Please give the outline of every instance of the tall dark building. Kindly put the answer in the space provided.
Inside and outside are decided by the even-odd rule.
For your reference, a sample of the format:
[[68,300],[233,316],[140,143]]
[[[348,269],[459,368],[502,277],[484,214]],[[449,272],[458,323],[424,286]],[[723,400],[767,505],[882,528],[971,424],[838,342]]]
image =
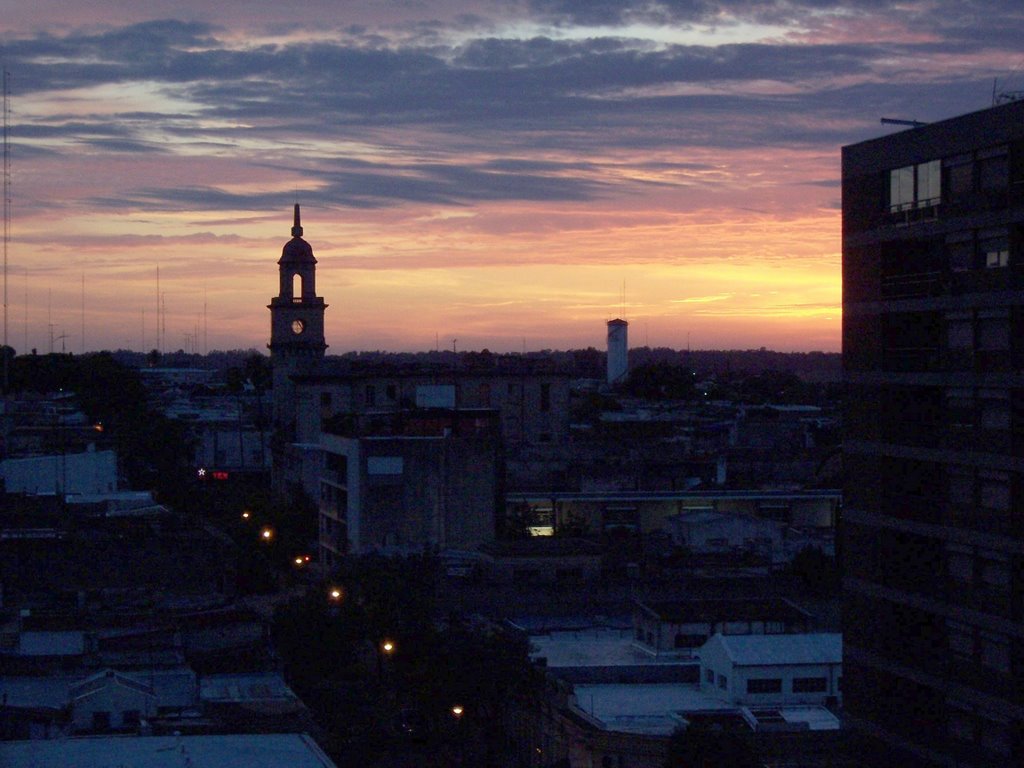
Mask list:
[[843,360],[847,391],[845,454],[847,482],[840,544],[844,571],[844,698],[851,728],[869,744],[900,753],[875,762],[880,765],[1010,766],[1024,764],[1024,345],[1024,102],[1014,102],[843,148]]

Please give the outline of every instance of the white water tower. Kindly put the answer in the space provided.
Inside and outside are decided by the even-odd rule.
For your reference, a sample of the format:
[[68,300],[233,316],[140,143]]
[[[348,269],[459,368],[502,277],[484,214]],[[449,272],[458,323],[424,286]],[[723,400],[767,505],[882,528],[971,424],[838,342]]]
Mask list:
[[611,387],[623,383],[628,374],[628,340],[627,336],[628,324],[624,319],[614,319],[607,322],[607,382]]

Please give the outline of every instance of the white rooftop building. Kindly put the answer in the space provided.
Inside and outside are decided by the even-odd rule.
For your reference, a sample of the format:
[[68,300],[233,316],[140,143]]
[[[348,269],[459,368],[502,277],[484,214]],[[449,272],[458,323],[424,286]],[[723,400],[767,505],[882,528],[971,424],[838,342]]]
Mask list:
[[337,768],[333,762],[307,734],[246,734],[239,735],[159,736],[115,736],[36,741],[0,742],[0,764],[7,768],[108,768],[112,766],[131,766],[135,768],[180,768],[184,765],[232,768]]
[[713,635],[701,649],[701,689],[731,703],[751,706],[770,705],[820,705],[839,704],[841,695],[842,657],[842,635],[837,632],[775,635]]

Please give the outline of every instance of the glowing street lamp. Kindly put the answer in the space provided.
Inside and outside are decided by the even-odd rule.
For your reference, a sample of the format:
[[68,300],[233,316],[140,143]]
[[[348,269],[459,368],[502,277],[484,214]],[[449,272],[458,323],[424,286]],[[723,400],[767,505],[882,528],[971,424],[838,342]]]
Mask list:
[[457,720],[460,719],[464,712],[464,708],[460,705],[457,704],[451,707],[451,713]]
[[328,595],[329,600],[333,603],[337,603],[341,601],[343,596],[343,592],[341,588],[337,587],[334,587],[329,590]]
[[394,651],[395,647],[394,643],[388,639],[384,639],[380,645],[380,651],[377,658],[378,664],[378,680],[379,682],[383,680],[383,665],[385,656],[389,658]]
[[247,510],[241,513],[241,518],[244,520],[249,520],[251,517],[251,512]]
[[266,527],[262,529],[260,536],[264,542],[269,542],[273,537],[273,531],[270,527]]

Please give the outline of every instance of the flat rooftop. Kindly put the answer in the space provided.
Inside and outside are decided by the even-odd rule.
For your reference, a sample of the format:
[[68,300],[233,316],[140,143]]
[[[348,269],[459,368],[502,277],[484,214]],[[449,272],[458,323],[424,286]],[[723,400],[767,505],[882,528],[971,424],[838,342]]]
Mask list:
[[634,644],[632,629],[593,628],[581,630],[555,631],[541,635],[530,635],[531,658],[545,658],[549,669],[591,667],[669,665],[693,662],[673,656],[657,656]]
[[333,762],[307,734],[254,734],[244,735],[162,736],[156,737],[126,736],[110,736],[12,742],[0,742],[0,764],[7,768],[109,768],[114,765],[129,768],[180,768],[184,765],[240,768],[337,768]]
[[667,737],[690,716],[704,720],[720,718],[729,715],[742,718],[753,730],[773,730],[782,726],[798,730],[829,731],[840,729],[839,719],[824,706],[800,705],[749,708],[729,703],[711,693],[701,691],[698,685],[681,683],[648,684],[579,684],[574,687],[577,707],[609,731]]
[[595,502],[600,503],[613,502],[630,503],[658,501],[715,500],[788,501],[822,500],[839,501],[843,495],[840,489],[808,489],[787,491],[771,490],[721,490],[635,491],[579,492],[545,491],[514,491],[506,494],[506,502],[546,502],[551,501],[574,502]]
[[581,710],[601,723],[607,730],[630,733],[668,736],[681,725],[686,712],[700,711],[735,712],[737,708],[725,701],[703,692],[695,684],[655,683],[651,684],[599,684],[575,686],[576,703]]

